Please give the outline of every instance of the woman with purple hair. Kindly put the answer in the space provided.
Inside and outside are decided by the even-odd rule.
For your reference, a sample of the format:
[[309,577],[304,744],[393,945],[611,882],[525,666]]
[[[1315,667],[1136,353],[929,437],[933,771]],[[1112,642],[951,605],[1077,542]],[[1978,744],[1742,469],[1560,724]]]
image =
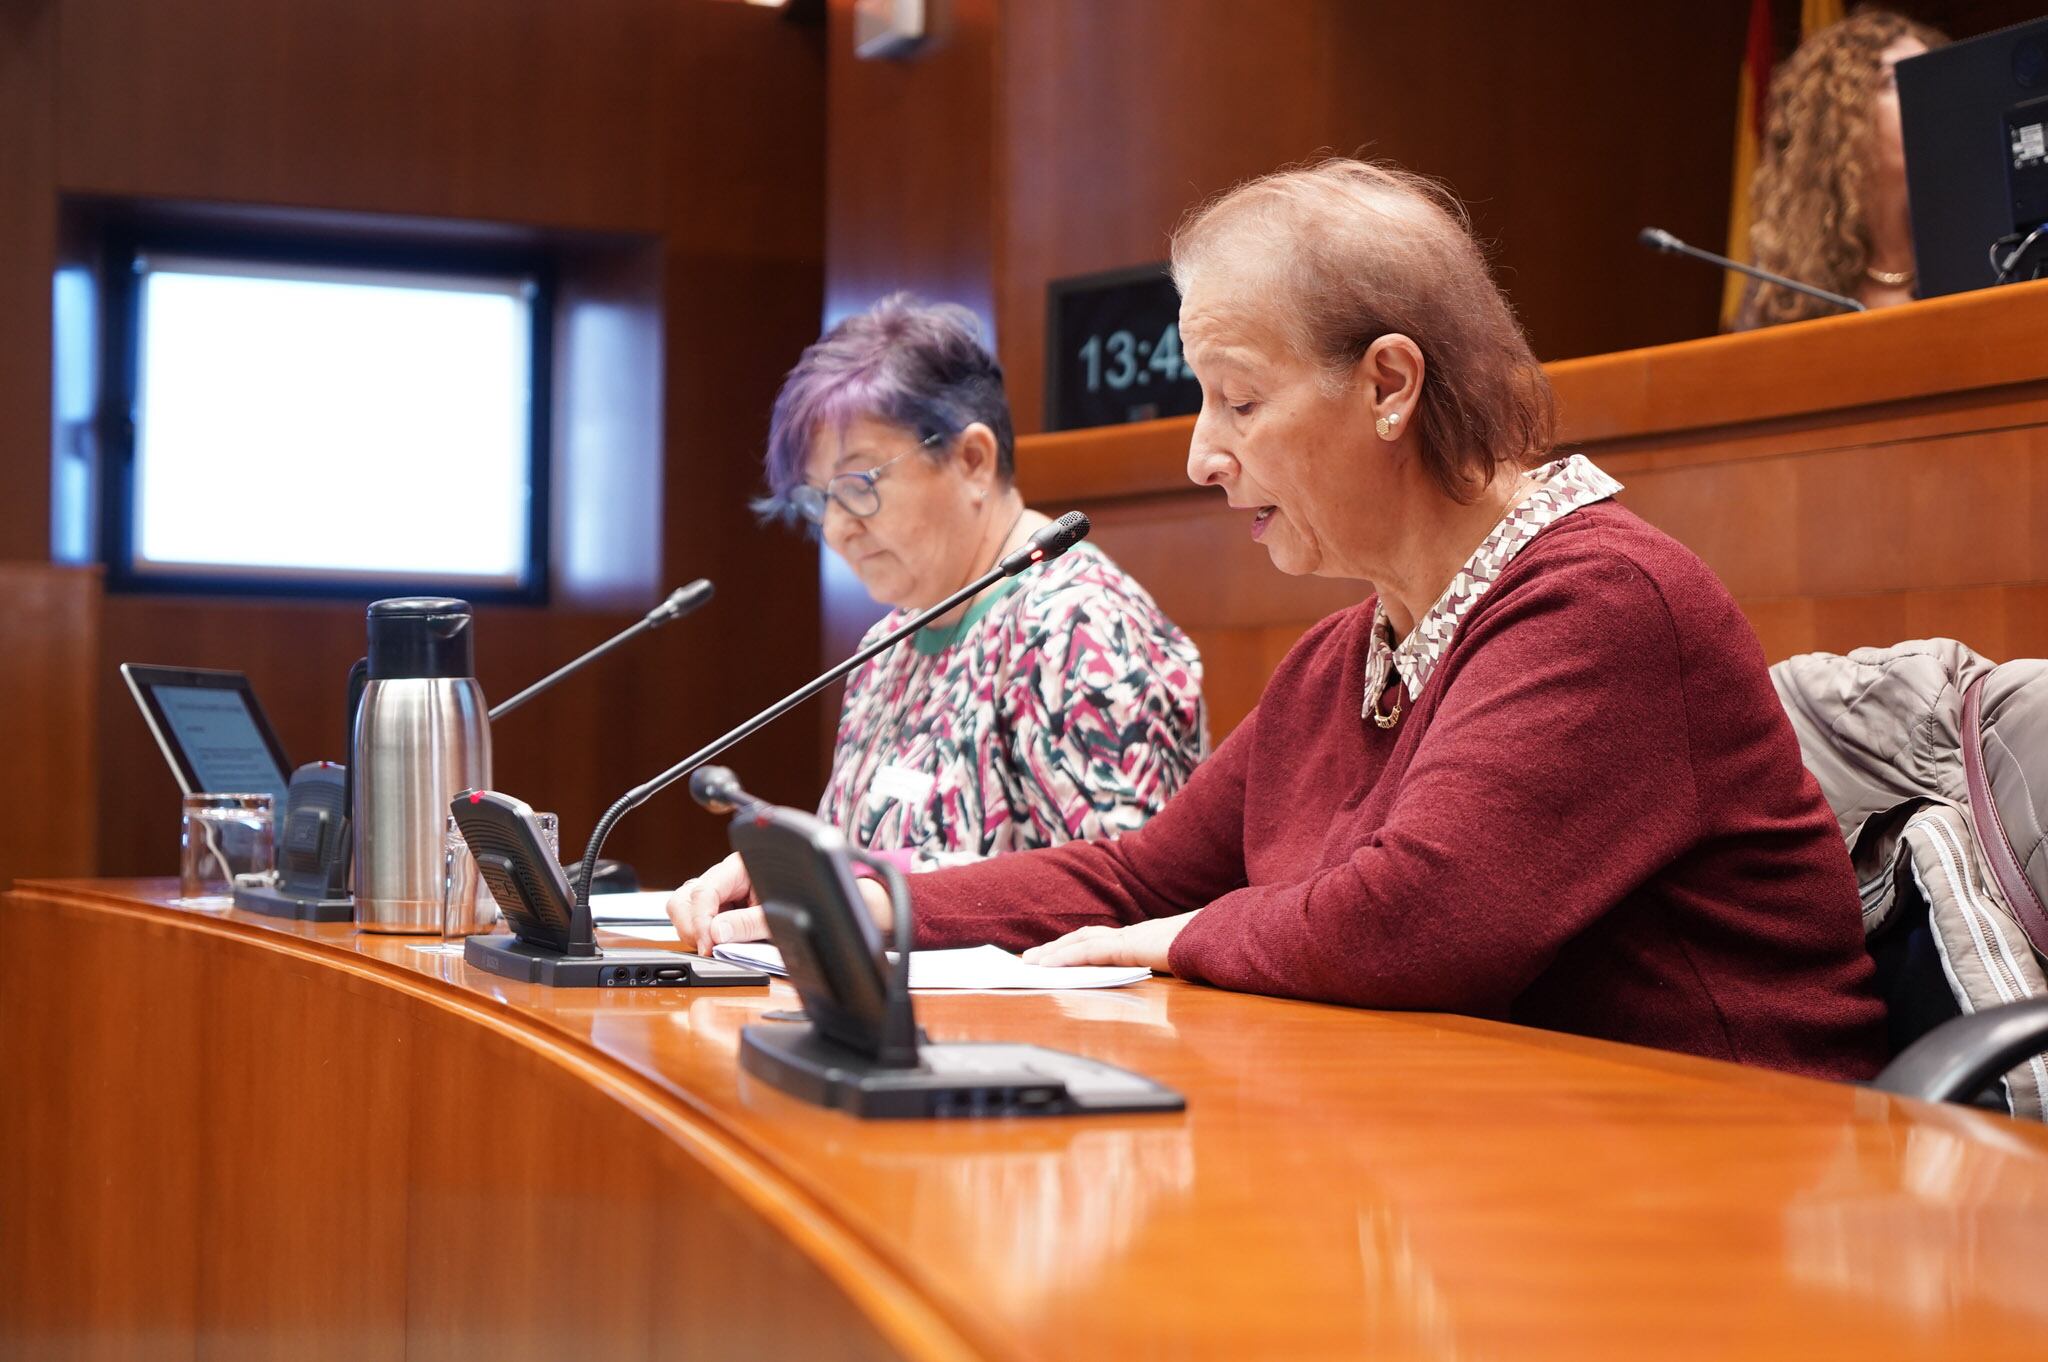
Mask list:
[[[1007,851],[1114,836],[1142,825],[1188,777],[1206,748],[1200,660],[1194,645],[1100,549],[1085,541],[1047,565],[1003,581],[854,672],[847,685],[830,778],[819,811],[858,847],[889,853],[911,871],[971,863]],[[805,351],[774,403],[766,464],[770,494],[755,505],[766,517],[809,526],[889,611],[868,635],[877,638],[981,575],[1050,520],[1025,505],[1013,482],[1014,439],[1000,366],[979,341],[976,319],[967,309],[896,294],[839,323]],[[677,889],[668,907],[679,924],[749,898],[745,869],[735,855]]]

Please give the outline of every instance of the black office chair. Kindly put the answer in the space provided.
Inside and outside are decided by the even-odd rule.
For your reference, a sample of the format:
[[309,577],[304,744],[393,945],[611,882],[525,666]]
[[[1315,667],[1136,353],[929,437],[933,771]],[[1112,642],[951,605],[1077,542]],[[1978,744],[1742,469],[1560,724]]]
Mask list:
[[1901,903],[1898,916],[1870,939],[1879,992],[1887,1007],[1888,1039],[1893,1059],[1871,1084],[1881,1090],[1925,1100],[1977,1105],[2004,1113],[2007,1104],[1995,1094],[1999,1077],[2032,1056],[2048,1051],[2048,997],[2028,999],[1963,1015],[1943,969],[1928,920],[1926,904],[1915,896]]
[[1990,1089],[2000,1076],[2024,1060],[2048,1050],[2048,997],[2029,999],[1953,1019],[1934,1028],[1900,1052],[1872,1083],[1875,1088],[1925,1100],[1969,1103]]

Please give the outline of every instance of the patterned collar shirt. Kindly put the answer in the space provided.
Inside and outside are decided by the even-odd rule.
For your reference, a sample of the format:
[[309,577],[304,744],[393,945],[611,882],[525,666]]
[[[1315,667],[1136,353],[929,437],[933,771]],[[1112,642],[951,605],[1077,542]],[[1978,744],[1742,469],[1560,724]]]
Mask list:
[[1393,641],[1391,624],[1383,601],[1376,604],[1370,634],[1362,715],[1384,729],[1392,727],[1403,708],[1401,695],[1394,693],[1389,711],[1380,710],[1391,680],[1397,678],[1409,701],[1419,698],[1433,670],[1449,648],[1462,619],[1495,582],[1515,556],[1546,527],[1579,508],[1610,498],[1623,486],[1582,455],[1572,454],[1529,470],[1529,486],[1459,570],[1441,596],[1398,644]]

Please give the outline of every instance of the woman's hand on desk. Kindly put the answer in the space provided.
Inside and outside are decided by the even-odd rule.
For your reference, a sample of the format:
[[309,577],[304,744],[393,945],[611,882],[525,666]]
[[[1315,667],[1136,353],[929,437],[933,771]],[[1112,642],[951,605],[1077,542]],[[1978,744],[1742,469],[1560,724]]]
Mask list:
[[[697,953],[708,956],[716,945],[768,939],[765,914],[754,898],[750,879],[740,855],[733,853],[701,875],[682,884],[669,897],[665,907],[682,941]],[[864,879],[857,881],[867,907],[883,930],[888,930],[891,918],[886,890],[876,881]]]
[[[765,919],[753,899],[751,882],[741,857],[734,852],[699,876],[683,882],[669,897],[665,906],[682,942],[700,954],[708,956],[716,943],[759,939],[766,936]],[[740,930],[748,919],[759,925],[750,933]]]
[[1200,910],[1154,919],[1118,928],[1102,926],[1086,926],[1023,953],[1022,959],[1029,964],[1049,966],[1091,965],[1138,966],[1169,974],[1168,958],[1174,940]]

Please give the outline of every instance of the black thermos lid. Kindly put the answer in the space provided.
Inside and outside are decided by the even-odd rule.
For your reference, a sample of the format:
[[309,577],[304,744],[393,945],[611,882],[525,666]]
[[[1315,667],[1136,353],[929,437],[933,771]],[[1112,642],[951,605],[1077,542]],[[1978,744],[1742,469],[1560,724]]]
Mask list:
[[372,602],[367,611],[369,680],[386,680],[416,678],[469,678],[474,676],[472,617],[469,603],[455,598],[405,597]]

